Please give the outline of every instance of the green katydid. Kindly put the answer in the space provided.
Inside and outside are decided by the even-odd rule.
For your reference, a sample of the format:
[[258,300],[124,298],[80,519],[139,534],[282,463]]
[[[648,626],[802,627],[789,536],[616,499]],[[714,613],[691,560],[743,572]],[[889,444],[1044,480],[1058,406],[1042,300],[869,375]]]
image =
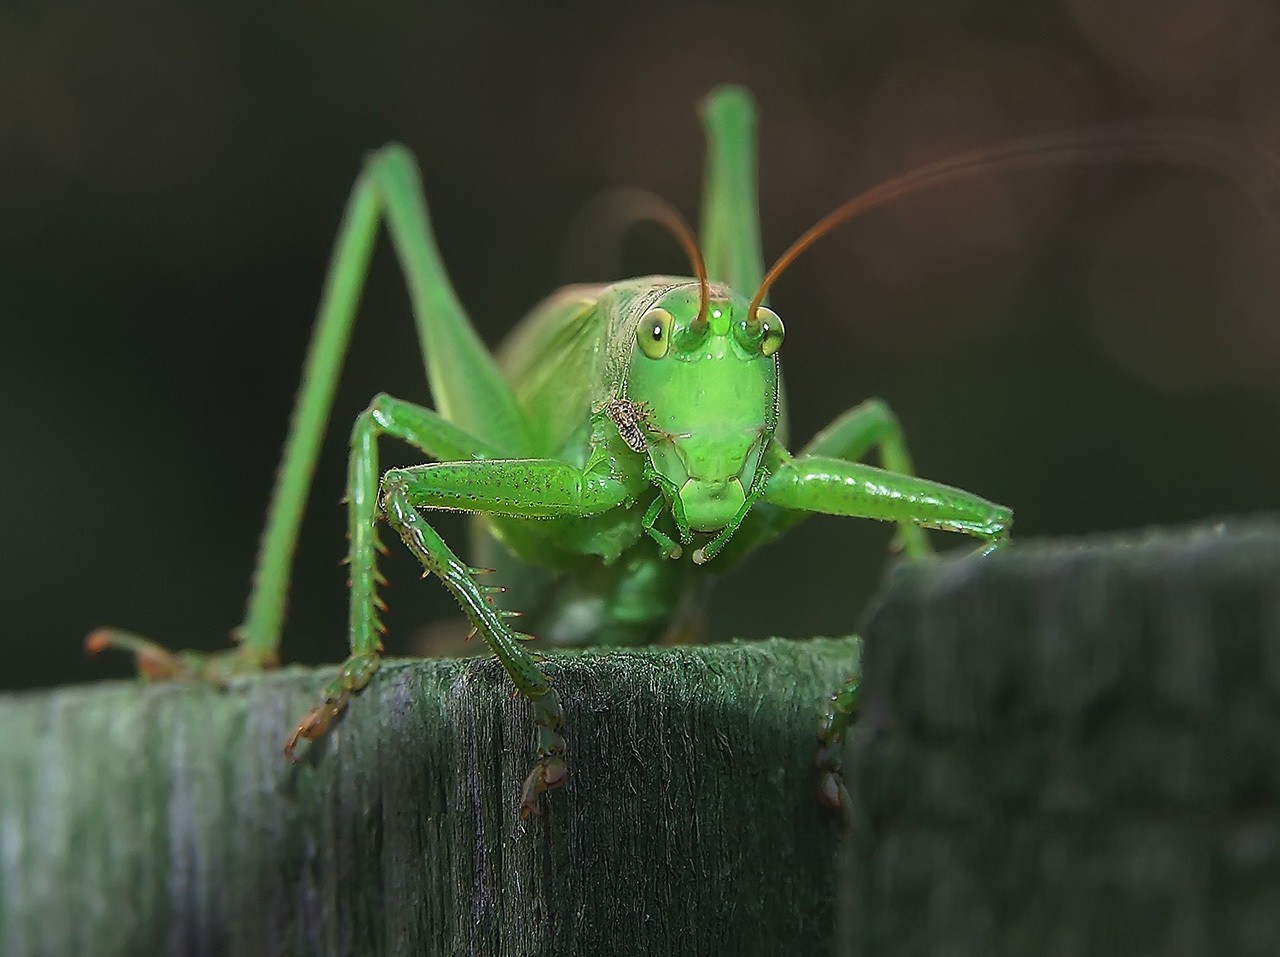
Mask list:
[[[299,738],[318,738],[375,674],[382,654],[378,524],[387,522],[430,575],[439,577],[532,707],[537,751],[521,796],[521,816],[538,814],[540,795],[566,781],[564,712],[555,689],[513,623],[520,612],[530,612],[531,630],[550,645],[648,643],[683,626],[708,571],[723,571],[814,512],[892,521],[908,558],[927,553],[926,527],[975,535],[987,552],[1007,542],[1012,512],[972,494],[916,477],[898,421],[883,401],[869,400],[838,417],[797,454],[788,453],[779,402],[783,322],[763,303],[774,280],[813,241],[854,216],[910,192],[984,172],[1098,158],[1173,154],[1201,166],[1221,163],[1200,140],[1172,144],[1106,129],[1040,136],[942,161],[895,178],[846,203],[805,234],[765,274],[757,218],[753,103],[743,90],[722,87],[702,104],[709,149],[700,244],[676,211],[652,198],[638,200],[633,212],[666,224],[686,247],[694,277],[655,276],[561,290],[536,307],[493,358],[478,338],[452,288],[433,237],[415,163],[403,146],[391,145],[370,155],[351,195],[337,238],[272,501],[238,646],[220,655],[175,654],[132,634],[104,628],[89,637],[91,650],[112,646],[135,652],[141,671],[154,677],[222,678],[276,664],[290,568],[305,502],[376,235],[385,220],[408,285],[436,411],[380,394],[356,420],[351,436],[348,484],[351,655],[284,745],[290,760]],[[858,704],[854,680],[835,695],[819,736],[820,797],[835,808],[847,800],[839,778],[841,743]],[[432,508],[475,513],[483,534],[478,565],[463,563],[421,513]],[[384,435],[410,444],[435,461],[380,473],[376,442]],[[509,576],[538,575],[537,607],[513,608],[489,565]],[[884,469],[856,461],[875,450]]]

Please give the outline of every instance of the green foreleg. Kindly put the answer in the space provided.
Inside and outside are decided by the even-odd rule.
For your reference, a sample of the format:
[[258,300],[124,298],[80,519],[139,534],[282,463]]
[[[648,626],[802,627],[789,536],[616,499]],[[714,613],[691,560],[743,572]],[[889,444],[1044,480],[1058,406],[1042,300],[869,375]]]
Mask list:
[[[801,456],[817,455],[857,461],[874,448],[878,452],[881,464],[886,470],[906,475],[915,475],[915,470],[906,446],[904,433],[897,417],[884,401],[872,398],[846,412],[817,434],[801,452]],[[923,529],[912,522],[899,522],[899,540],[905,553],[912,558],[922,557],[931,551]],[[798,521],[796,513],[788,513],[788,523]]]
[[[513,630],[507,620],[513,613],[496,608],[490,598],[495,586],[482,586],[475,579],[476,572],[459,559],[417,510],[421,508],[438,508],[533,518],[561,515],[586,516],[618,506],[637,492],[611,475],[588,472],[558,461],[533,459],[441,463],[388,471],[381,481],[383,514],[427,572],[437,575],[459,603],[474,628],[498,658],[519,692],[532,702],[537,733],[536,761],[525,782],[520,808],[522,818],[538,814],[538,795],[563,783],[568,773],[564,758],[563,713],[558,696],[532,654],[525,650],[520,641],[527,636]],[[372,562],[373,543],[363,547]]]
[[579,517],[597,514],[618,506],[646,489],[643,483],[628,483],[606,472],[587,471],[556,459],[509,459],[477,462],[445,462],[392,470],[383,477],[384,493],[388,482],[404,485],[416,507],[466,511],[520,518]]
[[299,738],[313,739],[325,733],[333,720],[344,710],[351,697],[366,686],[380,665],[383,628],[378,612],[386,607],[377,594],[378,585],[386,583],[376,566],[377,552],[385,550],[377,537],[379,465],[377,441],[381,435],[400,439],[434,458],[479,459],[496,456],[498,451],[430,410],[380,393],[357,418],[351,434],[347,493],[349,553],[347,560],[351,568],[349,630],[351,654],[334,680],[323,690],[321,702],[301,720],[285,743],[285,756],[292,761]]
[[[910,475],[817,454],[806,454],[796,459],[777,462],[765,484],[763,499],[776,510],[769,532],[795,522],[795,512],[812,512],[895,521],[902,527],[935,528],[969,534],[986,540],[985,553],[1005,543],[1013,518],[1010,510],[969,493]],[[851,811],[847,790],[839,777],[845,735],[856,714],[858,684],[854,678],[836,695],[819,731],[819,798],[830,807]],[[901,467],[911,468],[894,420],[882,403],[869,403],[841,417],[811,443],[809,449],[830,449],[878,439],[886,462],[892,455]]]
[[521,647],[520,639],[528,637],[512,629],[504,619],[512,615],[495,607],[485,588],[476,582],[472,569],[459,559],[415,508],[412,497],[402,477],[393,471],[384,482],[384,508],[389,522],[428,572],[438,576],[462,607],[476,632],[483,638],[507,672],[519,692],[532,702],[537,733],[536,759],[523,787],[520,809],[521,818],[539,814],[538,798],[541,793],[561,785],[568,775],[564,758],[563,711],[557,694],[531,654]]

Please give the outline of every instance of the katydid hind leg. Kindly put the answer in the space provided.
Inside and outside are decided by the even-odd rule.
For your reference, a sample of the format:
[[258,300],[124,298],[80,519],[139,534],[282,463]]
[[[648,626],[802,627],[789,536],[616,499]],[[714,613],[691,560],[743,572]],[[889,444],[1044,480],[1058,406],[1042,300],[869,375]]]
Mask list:
[[230,651],[214,655],[170,651],[129,633],[104,627],[85,640],[91,653],[111,646],[134,653],[142,672],[159,676],[219,679],[276,664],[292,565],[303,514],[379,228],[385,219],[405,274],[432,390],[448,419],[506,455],[527,454],[528,438],[523,413],[457,300],[436,249],[415,164],[405,147],[391,145],[370,155],[348,199],[332,253],[258,552],[244,622],[233,631],[239,645]]
[[459,303],[446,274],[434,241],[416,167],[406,148],[392,144],[370,155],[356,182],[335,246],[273,497],[261,546],[246,620],[239,630],[246,650],[275,654],[278,645],[293,554],[319,448],[329,419],[334,394],[380,222],[385,221],[403,268],[431,388],[444,418],[478,440],[511,456],[526,452],[526,429],[522,413]]
[[389,231],[407,282],[430,387],[441,415],[513,458],[534,453],[526,417],[490,352],[481,341],[459,301],[446,272],[431,229],[425,198],[415,160],[405,147],[392,144],[375,153],[368,163],[367,173],[376,183],[384,203]]
[[[260,542],[244,622],[233,631],[239,646],[210,659],[221,662],[224,671],[251,670],[276,663],[292,563],[306,501],[354,320],[361,290],[381,218],[378,191],[367,175],[360,175],[348,200],[332,253],[288,431]],[[85,647],[93,653],[108,647],[134,652],[143,673],[155,672],[168,677],[205,677],[204,655],[193,658],[186,652],[170,652],[146,641],[147,667],[137,637],[111,629],[100,629],[88,637]],[[182,668],[186,661],[195,661],[197,668]]]
[[763,275],[757,193],[755,112],[750,95],[741,88],[728,86],[715,89],[702,103],[701,113],[707,139],[707,160],[702,212],[700,241],[710,277],[748,295],[757,288]]

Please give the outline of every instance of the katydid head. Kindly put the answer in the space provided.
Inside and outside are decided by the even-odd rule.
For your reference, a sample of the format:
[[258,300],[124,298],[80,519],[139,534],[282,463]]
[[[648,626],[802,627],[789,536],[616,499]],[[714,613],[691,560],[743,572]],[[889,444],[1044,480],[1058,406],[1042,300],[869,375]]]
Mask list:
[[719,285],[712,288],[705,310],[698,285],[675,286],[654,302],[643,305],[634,319],[635,342],[626,379],[626,399],[644,409],[645,449],[653,468],[675,489],[690,529],[707,533],[726,528],[743,507],[757,474],[761,456],[777,424],[778,352],[784,333],[780,318],[761,306],[755,322],[748,320],[748,300]]

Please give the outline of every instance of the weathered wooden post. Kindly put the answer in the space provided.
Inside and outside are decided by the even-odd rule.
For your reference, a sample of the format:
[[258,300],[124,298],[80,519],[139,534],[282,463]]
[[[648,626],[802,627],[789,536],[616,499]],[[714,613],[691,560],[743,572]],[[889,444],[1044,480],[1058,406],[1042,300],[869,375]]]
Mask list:
[[565,655],[550,659],[572,726],[572,778],[540,821],[520,823],[515,803],[532,744],[526,706],[486,658],[390,664],[329,738],[292,767],[279,756],[280,740],[328,673],[294,669],[229,689],[116,683],[0,697],[0,954],[9,955],[256,954],[1126,954],[1280,954],[1280,523],[1260,521],[1171,533],[1019,546],[995,556],[904,565],[892,573],[867,627],[862,719],[851,742],[847,778],[857,806],[850,835],[815,801],[814,734],[819,703],[857,665],[857,642],[821,640]]

